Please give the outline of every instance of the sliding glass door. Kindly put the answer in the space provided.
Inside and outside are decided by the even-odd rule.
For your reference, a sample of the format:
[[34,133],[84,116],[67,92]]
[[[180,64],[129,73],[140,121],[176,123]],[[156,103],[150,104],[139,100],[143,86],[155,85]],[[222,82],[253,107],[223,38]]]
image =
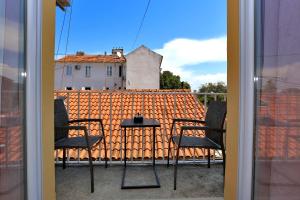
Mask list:
[[25,145],[25,122],[25,111],[24,107],[25,103],[25,82],[24,78],[25,64],[25,36],[24,32],[25,16],[25,0],[1,0],[0,3],[0,200],[18,200],[25,199],[26,193],[25,185],[26,179],[25,166],[26,166],[24,153]]
[[255,32],[256,34],[255,39],[256,43],[255,52],[255,74],[257,82],[255,88],[255,105],[254,156],[253,197],[256,200],[266,199],[267,200],[287,199],[292,200],[300,199],[300,0],[256,0],[255,14],[256,18]]

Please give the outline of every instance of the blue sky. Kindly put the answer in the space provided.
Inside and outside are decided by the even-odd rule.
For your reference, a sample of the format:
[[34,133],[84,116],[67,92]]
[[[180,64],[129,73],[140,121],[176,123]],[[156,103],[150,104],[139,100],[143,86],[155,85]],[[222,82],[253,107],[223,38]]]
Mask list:
[[[162,64],[163,70],[169,70],[181,76],[183,80],[187,81],[191,84],[193,89],[197,89],[201,84],[207,82],[226,81],[226,0],[152,0],[141,31],[134,48],[143,44],[164,56],[164,60]],[[67,54],[72,54],[79,50],[92,54],[103,54],[105,51],[110,52],[113,47],[123,47],[126,53],[131,51],[148,0],[73,0],[73,11],[70,29],[70,34]],[[66,16],[65,24],[59,49],[59,53],[65,54],[68,23],[70,15],[70,10],[68,10]],[[58,47],[58,43],[64,14],[61,10],[57,9],[56,20],[56,52]]]

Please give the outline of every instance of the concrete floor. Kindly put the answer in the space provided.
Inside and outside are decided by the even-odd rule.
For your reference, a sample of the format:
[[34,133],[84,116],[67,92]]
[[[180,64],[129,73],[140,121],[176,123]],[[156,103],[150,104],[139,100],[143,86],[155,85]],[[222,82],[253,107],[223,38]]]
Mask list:
[[[130,199],[139,200],[137,199],[158,200],[168,199],[213,200],[219,200],[223,199],[223,184],[222,165],[218,164],[213,164],[209,170],[205,165],[180,165],[178,168],[177,190],[173,191],[173,166],[167,167],[163,165],[157,165],[157,172],[161,184],[161,188],[151,189],[138,189],[120,190],[123,166],[111,166],[106,169],[102,166],[95,166],[95,192],[90,194],[90,182],[89,167],[69,167],[65,170],[58,166],[56,168],[56,190],[57,200],[87,200]],[[153,183],[154,177],[150,167],[137,167],[129,166],[124,184],[130,184]]]

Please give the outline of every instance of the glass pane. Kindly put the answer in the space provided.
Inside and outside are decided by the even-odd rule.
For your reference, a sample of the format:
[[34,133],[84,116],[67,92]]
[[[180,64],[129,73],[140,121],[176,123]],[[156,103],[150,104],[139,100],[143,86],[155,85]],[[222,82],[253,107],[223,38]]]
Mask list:
[[24,122],[24,79],[21,75],[25,68],[24,59],[25,61],[24,48],[24,0],[1,0],[0,3],[0,200],[17,200],[24,199],[24,181],[25,183],[24,174]]
[[256,0],[256,75],[258,79],[256,86],[255,146],[254,181],[254,192],[253,196],[255,200],[266,199],[270,200],[285,199],[299,199],[300,195],[300,133],[300,26],[300,1],[296,0]]

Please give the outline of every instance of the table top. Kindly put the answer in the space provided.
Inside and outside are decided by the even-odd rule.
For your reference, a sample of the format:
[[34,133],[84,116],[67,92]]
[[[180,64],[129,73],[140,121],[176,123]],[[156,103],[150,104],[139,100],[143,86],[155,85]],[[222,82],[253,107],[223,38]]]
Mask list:
[[142,123],[134,123],[134,120],[132,119],[124,119],[121,124],[122,129],[123,128],[132,127],[160,127],[160,122],[158,120],[154,119],[148,119],[144,118]]

